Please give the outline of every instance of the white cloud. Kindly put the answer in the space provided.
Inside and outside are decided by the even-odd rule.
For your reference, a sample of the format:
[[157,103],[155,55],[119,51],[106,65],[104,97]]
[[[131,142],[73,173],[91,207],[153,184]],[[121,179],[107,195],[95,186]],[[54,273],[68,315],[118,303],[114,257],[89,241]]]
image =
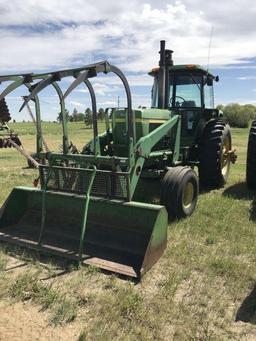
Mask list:
[[[214,26],[214,32],[211,55],[211,64],[221,65],[232,63],[240,63],[242,58],[248,58],[256,56],[254,20],[256,10],[255,4],[249,0],[245,0],[242,4],[236,0],[218,3],[218,6],[198,0],[192,2],[187,0],[171,3],[150,1],[146,4],[136,0],[117,3],[113,0],[106,2],[102,0],[75,0],[71,1],[65,0],[60,2],[56,0],[35,2],[34,0],[16,0],[10,1],[2,0],[0,6],[0,25],[1,43],[0,70],[11,72],[16,70],[29,71],[50,69],[88,63],[101,59],[108,58],[127,72],[145,72],[158,63],[159,39],[166,39],[169,47],[175,50],[174,58],[177,63],[193,62],[207,64],[209,37],[212,25]],[[19,25],[16,29],[9,25]]]
[[112,107],[117,106],[117,102],[113,101],[103,101],[105,102],[100,102],[97,104],[104,106],[114,106]]
[[239,80],[256,80],[256,76],[244,76],[242,77],[238,77]]
[[76,101],[71,101],[67,104],[72,105],[79,107],[84,107],[84,104],[80,102]]
[[[163,39],[167,40],[167,48],[174,49],[174,63],[198,63],[206,66],[211,28],[214,26],[210,64],[225,69],[251,69],[254,73],[256,52],[256,34],[255,25],[256,3],[249,0],[230,0],[218,2],[198,0],[167,1],[163,0],[148,0],[144,2],[137,0],[122,1],[104,0],[52,0],[37,1],[33,0],[0,0],[0,41],[1,45],[0,62],[0,74],[35,71],[39,72],[61,68],[75,67],[106,59],[123,70],[127,77],[133,93],[133,106],[144,105],[149,106],[150,94],[142,95],[143,87],[147,87],[147,92],[154,79],[146,74],[151,68],[158,65],[159,57],[159,41]],[[126,101],[120,79],[113,75],[101,75],[91,80],[101,105],[112,106],[117,104],[115,100],[120,96],[121,105],[125,105]],[[91,105],[86,87],[80,87],[68,99],[76,106]],[[65,90],[74,79],[70,77],[60,83]],[[245,74],[240,80],[251,80],[256,79],[253,75],[249,77]],[[24,95],[24,91],[17,90],[12,96]],[[41,98],[50,92],[48,87],[40,96]],[[0,87],[5,88],[8,83],[3,83]],[[15,101],[11,100],[11,107]]]
[[90,92],[86,89],[75,89],[74,92],[83,93],[88,93]]

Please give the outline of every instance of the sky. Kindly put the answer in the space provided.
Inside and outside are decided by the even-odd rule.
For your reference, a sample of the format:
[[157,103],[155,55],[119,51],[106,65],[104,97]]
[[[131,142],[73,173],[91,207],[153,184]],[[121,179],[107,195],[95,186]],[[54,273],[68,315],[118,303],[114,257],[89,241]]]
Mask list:
[[[119,67],[125,74],[131,87],[133,107],[150,106],[150,95],[153,78],[146,73],[159,63],[159,40],[166,40],[166,47],[174,50],[173,60],[175,64],[197,63],[210,68],[211,72],[220,77],[219,83],[215,83],[215,105],[235,102],[243,104],[248,103],[256,104],[256,2],[251,0],[238,1],[234,0],[221,1],[189,0],[173,1],[169,0],[147,1],[131,0],[127,1],[105,0],[11,0],[0,0],[0,75],[30,72],[44,72],[84,65],[105,60]],[[125,95],[119,80],[113,75],[102,75],[92,79],[96,93],[98,108],[117,106],[118,96],[122,107],[126,105]],[[49,87],[40,93],[42,117],[45,120],[55,120],[59,109],[58,98],[53,89]],[[71,113],[75,107],[82,112],[91,105],[88,91],[81,84],[66,100],[66,107]],[[21,96],[27,95],[27,89],[23,86],[6,97],[13,118],[19,121],[30,119],[25,108],[20,114],[18,110],[22,103]],[[64,92],[70,84],[73,78],[68,78],[59,83]],[[0,86],[0,92],[8,85],[3,82]]]

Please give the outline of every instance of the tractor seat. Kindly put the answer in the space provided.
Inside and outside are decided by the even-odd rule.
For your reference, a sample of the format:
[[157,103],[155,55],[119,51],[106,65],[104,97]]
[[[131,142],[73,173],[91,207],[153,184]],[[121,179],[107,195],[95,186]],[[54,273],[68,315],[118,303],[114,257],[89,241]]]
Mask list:
[[196,105],[195,101],[184,101],[181,106],[182,107],[191,108],[192,107],[196,107]]

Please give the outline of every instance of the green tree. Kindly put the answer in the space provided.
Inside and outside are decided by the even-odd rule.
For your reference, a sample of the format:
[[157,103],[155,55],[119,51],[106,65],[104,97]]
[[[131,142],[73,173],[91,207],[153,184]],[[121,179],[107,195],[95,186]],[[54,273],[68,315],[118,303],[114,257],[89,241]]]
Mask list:
[[[65,110],[66,120],[69,121],[70,121],[70,117],[69,112],[66,108]],[[61,113],[62,112],[58,113],[57,120],[58,122],[62,122],[62,117]]]
[[92,116],[92,112],[90,108],[87,108],[85,111],[85,115],[84,120],[85,124],[88,128],[92,128],[92,121],[93,123]]
[[250,104],[242,105],[241,105],[237,103],[232,103],[225,106],[218,106],[218,108],[222,110],[224,114],[224,117],[231,126],[236,127],[244,128],[248,127],[251,120],[255,119],[256,115],[256,108],[255,106]]
[[72,121],[75,122],[84,121],[85,117],[86,116],[82,113],[79,113],[75,107],[72,114]]
[[105,112],[103,108],[100,108],[98,112],[98,118],[101,120],[103,120],[105,115]]

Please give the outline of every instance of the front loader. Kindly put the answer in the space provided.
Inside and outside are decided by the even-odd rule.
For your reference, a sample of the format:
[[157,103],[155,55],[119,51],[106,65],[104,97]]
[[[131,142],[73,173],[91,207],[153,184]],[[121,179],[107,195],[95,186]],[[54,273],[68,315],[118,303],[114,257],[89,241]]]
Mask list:
[[[196,65],[173,65],[172,51],[165,49],[164,40],[161,44],[159,67],[150,73],[154,78],[152,93],[152,109],[132,109],[132,100],[129,86],[125,76],[119,69],[105,61],[75,69],[63,70],[42,74],[0,76],[0,82],[13,81],[0,96],[0,100],[21,85],[26,85],[31,94],[24,99],[22,110],[31,99],[35,102],[37,134],[37,159],[42,161],[39,167],[40,188],[15,187],[2,207],[0,215],[0,240],[59,255],[115,272],[138,278],[154,264],[162,254],[166,246],[168,219],[183,218],[193,213],[197,202],[199,183],[212,188],[222,186],[227,179],[230,162],[234,155],[231,146],[231,137],[229,128],[221,119],[219,111],[213,108],[212,84],[215,77],[206,70]],[[81,82],[87,87],[91,97],[93,117],[93,139],[85,145],[81,153],[71,154],[69,147],[68,126],[65,113],[65,99]],[[43,152],[40,110],[38,93],[48,86],[53,86],[59,95],[61,109],[63,133],[63,152]],[[127,103],[126,109],[113,108],[111,114],[106,110],[106,131],[100,134],[98,130],[96,97],[90,78],[96,77],[100,72],[116,74],[122,82],[126,93]],[[140,189],[146,185],[150,190],[152,182],[157,183],[160,198],[158,204],[152,203],[146,198],[140,201]],[[67,76],[73,76],[75,80],[64,94],[57,83]],[[199,169],[199,177],[193,169],[196,165]],[[30,84],[38,79],[35,85]]]

